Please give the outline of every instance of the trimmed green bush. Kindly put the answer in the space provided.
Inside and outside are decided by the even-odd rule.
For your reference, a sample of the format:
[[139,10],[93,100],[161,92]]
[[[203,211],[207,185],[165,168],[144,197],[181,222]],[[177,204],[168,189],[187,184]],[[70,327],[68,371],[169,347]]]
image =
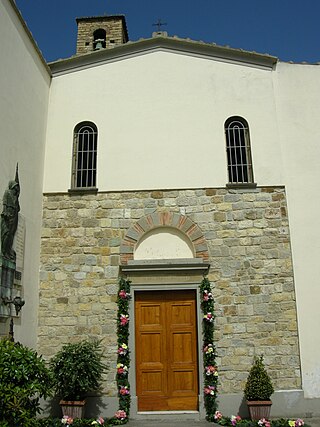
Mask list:
[[259,357],[255,357],[253,365],[249,373],[245,387],[244,392],[246,400],[251,401],[259,401],[270,400],[271,395],[273,394],[274,390],[271,380],[265,368],[263,360],[263,354]]
[[39,401],[41,397],[45,398],[50,395],[52,384],[52,378],[44,360],[33,350],[18,343],[14,343],[7,339],[0,339],[0,427],[11,426],[28,427],[34,425],[33,419],[40,411],[40,405]]

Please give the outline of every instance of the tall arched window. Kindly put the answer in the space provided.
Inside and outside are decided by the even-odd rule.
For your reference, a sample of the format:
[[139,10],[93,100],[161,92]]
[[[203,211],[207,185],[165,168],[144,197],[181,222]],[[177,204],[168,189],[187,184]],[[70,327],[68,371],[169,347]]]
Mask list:
[[229,183],[253,183],[253,175],[251,153],[249,131],[248,124],[246,120],[240,117],[230,117],[225,123],[226,145],[228,168],[228,175]]
[[72,181],[72,188],[96,188],[96,174],[97,152],[97,128],[94,123],[88,122],[81,122],[75,127],[74,132],[73,160]]

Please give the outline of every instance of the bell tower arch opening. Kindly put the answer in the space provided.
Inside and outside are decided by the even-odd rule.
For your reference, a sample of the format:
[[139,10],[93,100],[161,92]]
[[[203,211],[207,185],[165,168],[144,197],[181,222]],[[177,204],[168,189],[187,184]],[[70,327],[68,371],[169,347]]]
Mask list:
[[94,41],[93,42],[93,48],[94,50],[98,50],[106,48],[106,30],[100,28],[96,30],[95,30],[93,34]]
[[76,20],[78,28],[77,37],[77,47],[76,54],[79,55],[92,52],[99,50],[110,49],[123,44],[127,43],[129,39],[128,34],[125,17],[122,15],[103,15],[105,16],[100,16],[77,18]]

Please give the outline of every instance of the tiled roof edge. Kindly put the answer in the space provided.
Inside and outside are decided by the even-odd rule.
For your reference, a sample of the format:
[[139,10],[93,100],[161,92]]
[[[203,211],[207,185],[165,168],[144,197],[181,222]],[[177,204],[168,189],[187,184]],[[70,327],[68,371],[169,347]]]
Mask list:
[[16,4],[15,0],[9,0],[9,2],[15,12],[25,31],[37,53],[41,61],[49,75],[51,76],[51,70],[43,56],[43,55],[31,32],[28,27],[26,22],[22,16],[22,15]]
[[183,39],[176,37],[165,37],[157,36],[157,37],[146,39],[141,39],[137,41],[130,41],[122,45],[116,46],[111,49],[105,49],[80,55],[75,55],[70,58],[62,59],[49,63],[50,68],[54,72],[62,72],[83,66],[87,66],[91,64],[97,64],[109,60],[121,59],[132,54],[159,48],[165,48],[183,53],[197,54],[203,56],[219,58],[269,68],[273,68],[278,61],[277,57],[265,54],[260,54],[255,52],[251,52],[240,49],[231,48],[228,46],[220,46],[213,43],[208,43],[200,41],[195,41],[188,39]]

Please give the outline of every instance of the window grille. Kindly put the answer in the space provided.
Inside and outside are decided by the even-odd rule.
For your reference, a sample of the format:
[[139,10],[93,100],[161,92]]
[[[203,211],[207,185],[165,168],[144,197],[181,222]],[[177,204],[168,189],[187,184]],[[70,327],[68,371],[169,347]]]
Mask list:
[[230,117],[225,124],[226,144],[228,167],[228,175],[229,183],[253,183],[253,175],[251,155],[250,141],[248,124],[243,118],[237,117]]
[[72,188],[89,188],[96,187],[96,174],[97,152],[97,127],[92,123],[81,123],[76,126],[74,133],[73,167],[73,177]]

